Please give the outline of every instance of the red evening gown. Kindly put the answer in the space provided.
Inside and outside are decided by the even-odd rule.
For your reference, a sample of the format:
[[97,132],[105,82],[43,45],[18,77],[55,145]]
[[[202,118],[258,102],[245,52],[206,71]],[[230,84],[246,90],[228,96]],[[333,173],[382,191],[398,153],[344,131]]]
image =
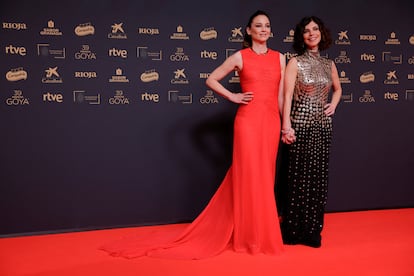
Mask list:
[[248,105],[240,105],[235,118],[234,127],[233,155],[232,164],[218,189],[206,207],[192,223],[186,224],[182,233],[173,233],[165,228],[148,236],[128,237],[105,245],[100,248],[115,256],[120,256],[128,258],[143,256],[178,259],[201,259],[217,255],[227,249],[254,254],[261,253],[271,255],[275,255],[281,252],[283,247],[274,193],[276,158],[280,136],[280,121],[278,103],[278,93],[280,78],[280,59],[279,52],[270,50],[265,55],[258,55],[249,48],[241,50],[243,67],[239,73],[242,92],[254,91],[254,99]]

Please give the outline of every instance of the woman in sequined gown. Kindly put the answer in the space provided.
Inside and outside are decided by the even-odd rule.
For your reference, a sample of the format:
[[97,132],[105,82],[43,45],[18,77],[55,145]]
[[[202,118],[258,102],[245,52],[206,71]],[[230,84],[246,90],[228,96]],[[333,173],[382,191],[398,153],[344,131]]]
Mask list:
[[[214,256],[227,249],[242,253],[276,255],[281,253],[283,246],[274,193],[274,186],[277,152],[280,139],[280,119],[285,61],[284,55],[266,46],[271,33],[269,17],[262,11],[258,11],[252,15],[246,28],[244,49],[237,51],[212,72],[206,82],[210,88],[232,102],[239,105],[235,119],[232,164],[218,189],[206,207],[190,225],[183,224],[177,233],[162,229],[148,236],[130,237],[105,245],[101,248],[112,255],[130,258],[145,256],[180,259],[201,259]],[[240,77],[241,93],[232,93],[219,82],[237,69]]]
[[[291,58],[286,68],[284,88],[284,101],[282,125],[282,141],[288,145],[289,151],[288,181],[287,194],[288,198],[283,209],[282,233],[285,244],[300,244],[315,247],[321,247],[321,234],[324,223],[324,216],[328,190],[328,172],[329,156],[332,134],[332,117],[340,100],[342,92],[337,70],[333,61],[321,56],[320,51],[328,48],[331,43],[330,34],[321,19],[313,16],[303,18],[296,26],[293,46],[299,56]],[[332,96],[328,96],[332,89]]]

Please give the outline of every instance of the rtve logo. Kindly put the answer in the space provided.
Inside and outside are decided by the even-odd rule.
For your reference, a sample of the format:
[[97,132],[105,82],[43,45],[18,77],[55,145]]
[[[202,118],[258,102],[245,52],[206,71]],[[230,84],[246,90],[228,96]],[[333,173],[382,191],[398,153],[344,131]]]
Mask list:
[[16,55],[17,54],[23,56],[27,55],[26,54],[26,48],[24,47],[10,45],[5,47],[5,53],[8,54]]
[[204,58],[216,60],[217,58],[217,52],[204,50],[203,52],[202,50],[200,54],[201,58]]
[[46,102],[53,102],[62,103],[63,101],[63,95],[58,93],[55,94],[48,92],[44,94],[43,95],[43,101]]
[[127,50],[123,49],[119,49],[113,48],[111,49],[109,49],[108,54],[110,56],[116,57],[127,58]]

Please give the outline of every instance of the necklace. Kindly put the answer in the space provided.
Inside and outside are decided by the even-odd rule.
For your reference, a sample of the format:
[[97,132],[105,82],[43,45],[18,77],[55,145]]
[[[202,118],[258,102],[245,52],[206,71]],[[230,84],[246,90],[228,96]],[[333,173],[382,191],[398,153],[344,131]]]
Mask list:
[[266,55],[268,52],[268,48],[265,48],[267,49],[263,52],[257,52],[252,48],[254,47],[249,48],[255,53],[258,55]]

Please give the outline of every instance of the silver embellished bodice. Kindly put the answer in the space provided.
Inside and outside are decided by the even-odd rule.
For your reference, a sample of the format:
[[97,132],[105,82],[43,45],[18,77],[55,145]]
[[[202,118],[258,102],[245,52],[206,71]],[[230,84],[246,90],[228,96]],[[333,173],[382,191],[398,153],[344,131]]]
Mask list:
[[298,72],[294,90],[291,118],[293,124],[308,126],[315,123],[330,124],[332,119],[324,114],[324,107],[328,100],[328,95],[332,84],[331,71],[331,65],[332,61],[319,55],[319,53],[315,54],[306,52],[304,54],[297,57]]

